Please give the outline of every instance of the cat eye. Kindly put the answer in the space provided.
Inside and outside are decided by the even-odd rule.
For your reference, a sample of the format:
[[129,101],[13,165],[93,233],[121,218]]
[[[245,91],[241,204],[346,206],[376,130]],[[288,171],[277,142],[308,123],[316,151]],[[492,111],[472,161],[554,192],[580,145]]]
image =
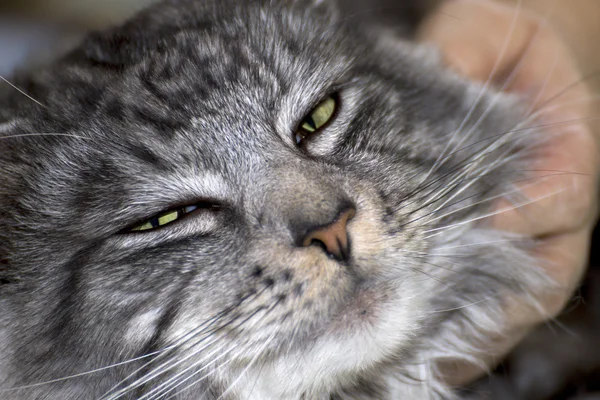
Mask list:
[[199,203],[197,204],[184,206],[168,210],[155,215],[125,230],[125,233],[131,233],[147,231],[158,229],[175,222],[185,217],[189,214],[200,209],[217,210],[221,208],[218,205],[210,203]]
[[332,119],[336,111],[338,104],[337,96],[333,95],[330,95],[322,101],[311,111],[309,115],[302,120],[295,136],[296,144],[300,146],[301,142],[324,128]]

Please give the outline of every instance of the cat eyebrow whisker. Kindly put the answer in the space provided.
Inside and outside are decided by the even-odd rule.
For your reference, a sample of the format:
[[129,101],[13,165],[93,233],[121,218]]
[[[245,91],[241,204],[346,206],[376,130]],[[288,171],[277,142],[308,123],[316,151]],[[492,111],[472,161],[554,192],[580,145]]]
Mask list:
[[47,106],[43,104],[22,90],[2,76],[0,74],[0,79],[16,90],[20,93],[28,98],[40,106],[44,108],[47,108]]
[[19,134],[3,136],[0,136],[0,140],[9,139],[20,138],[32,136],[32,137],[47,136],[60,136],[71,137],[79,139],[88,140],[94,140],[91,138],[73,134],[63,133],[27,133],[25,134]]

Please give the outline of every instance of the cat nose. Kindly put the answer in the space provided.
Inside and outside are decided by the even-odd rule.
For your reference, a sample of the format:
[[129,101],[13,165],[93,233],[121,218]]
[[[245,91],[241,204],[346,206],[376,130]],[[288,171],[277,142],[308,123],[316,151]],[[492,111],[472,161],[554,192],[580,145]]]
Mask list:
[[350,254],[350,245],[347,232],[347,224],[356,215],[356,211],[352,206],[341,212],[331,223],[311,230],[302,238],[301,244],[304,248],[313,245],[321,246],[326,253],[331,257],[339,261],[348,261]]

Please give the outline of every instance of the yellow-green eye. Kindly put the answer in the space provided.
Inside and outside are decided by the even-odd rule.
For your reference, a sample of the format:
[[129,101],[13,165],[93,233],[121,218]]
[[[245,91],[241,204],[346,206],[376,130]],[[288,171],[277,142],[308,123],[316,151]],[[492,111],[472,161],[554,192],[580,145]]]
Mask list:
[[335,96],[329,96],[316,106],[311,112],[301,123],[299,130],[296,135],[296,140],[297,144],[300,144],[302,140],[318,131],[326,125],[331,120],[335,113],[337,106],[337,101]]
[[146,231],[156,229],[169,224],[184,217],[185,215],[190,213],[199,208],[197,205],[189,205],[161,213],[154,216],[136,225],[127,231],[132,232]]

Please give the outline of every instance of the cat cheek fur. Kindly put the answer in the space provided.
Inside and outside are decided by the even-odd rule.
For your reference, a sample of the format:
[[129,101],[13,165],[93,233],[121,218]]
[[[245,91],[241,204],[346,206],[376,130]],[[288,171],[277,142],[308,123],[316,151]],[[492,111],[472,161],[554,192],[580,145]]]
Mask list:
[[[539,139],[524,117],[518,99],[486,90],[443,69],[434,51],[342,14],[328,1],[225,1],[216,3],[187,0],[159,3],[121,27],[92,35],[64,59],[16,80],[39,104],[12,90],[0,93],[3,143],[0,158],[0,260],[0,335],[0,393],[7,399],[155,398],[198,399],[451,399],[455,394],[438,379],[436,366],[439,361],[479,359],[486,336],[502,331],[503,298],[519,295],[534,308],[536,295],[553,287],[529,255],[530,241],[486,228],[481,222],[494,199],[513,192]],[[312,230],[332,225],[348,206],[356,211],[345,227],[350,241],[350,259],[340,262],[318,246],[302,246],[298,240]],[[334,121],[302,148],[292,140],[298,125],[311,109],[334,91],[340,98]],[[200,201],[218,203],[219,210],[203,210],[155,231],[125,235],[126,227],[163,210]]]

